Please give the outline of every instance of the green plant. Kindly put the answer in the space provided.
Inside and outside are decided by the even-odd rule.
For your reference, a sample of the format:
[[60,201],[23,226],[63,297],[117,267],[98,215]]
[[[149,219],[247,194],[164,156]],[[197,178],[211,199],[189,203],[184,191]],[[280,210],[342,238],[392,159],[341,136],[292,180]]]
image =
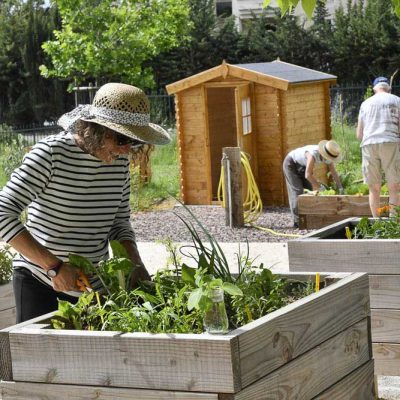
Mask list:
[[69,254],[69,262],[80,269],[87,275],[97,275],[101,281],[108,295],[116,293],[120,290],[126,290],[129,286],[130,278],[133,266],[132,262],[130,260],[127,252],[123,245],[117,241],[113,240],[110,243],[112,253],[112,257],[107,260],[100,261],[97,268],[85,257],[75,254]]
[[378,218],[371,221],[366,217],[361,218],[357,225],[356,225],[352,231],[352,239],[396,239],[400,238],[400,209],[398,206],[396,210],[396,215],[385,218]]
[[10,246],[6,245],[1,249],[0,250],[0,285],[10,282],[12,275],[12,261],[14,257],[13,253],[11,253],[10,248]]
[[172,243],[166,242],[171,254],[172,268],[161,270],[156,273],[152,282],[143,282],[136,290],[128,291],[122,284],[121,275],[127,279],[126,257],[120,244],[112,243],[114,255],[110,262],[103,262],[95,272],[93,265],[84,257],[71,255],[70,261],[87,273],[97,273],[107,290],[103,297],[98,292],[82,295],[75,306],[61,301],[52,325],[56,328],[68,328],[92,330],[115,330],[125,332],[137,331],[159,333],[163,332],[196,333],[203,332],[203,315],[209,309],[213,289],[220,288],[227,294],[226,308],[231,328],[237,327],[268,313],[296,299],[309,291],[309,285],[295,283],[296,293],[290,293],[294,283],[274,276],[264,265],[254,266],[247,253],[243,256],[238,253],[239,275],[232,274],[223,252],[219,245],[188,209],[184,207],[199,225],[210,244],[203,243],[192,222],[185,221],[193,237],[192,249],[195,253],[193,257],[197,264],[197,269],[191,268],[181,262],[176,247]]
[[135,170],[131,178],[131,199],[130,203],[133,211],[150,210],[172,195],[177,196],[179,192],[179,168],[178,163],[176,134],[170,129],[172,140],[168,145],[162,146],[156,146],[150,157],[152,176],[150,182],[140,182],[138,174]]

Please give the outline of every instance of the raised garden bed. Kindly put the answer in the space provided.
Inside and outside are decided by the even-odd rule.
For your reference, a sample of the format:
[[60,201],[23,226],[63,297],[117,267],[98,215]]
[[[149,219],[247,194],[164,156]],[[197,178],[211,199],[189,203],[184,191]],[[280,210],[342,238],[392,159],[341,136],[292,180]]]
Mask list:
[[345,226],[354,227],[359,223],[360,218],[350,218],[314,232],[297,239],[288,242],[289,267],[291,271],[338,272],[365,272],[369,273],[373,351],[375,363],[375,374],[380,375],[400,375],[400,261],[400,239],[346,239],[345,232]]
[[53,330],[48,328],[49,315],[0,331],[0,342],[2,354],[1,375],[2,400],[42,398],[57,400],[99,398],[125,399],[134,398],[146,400],[173,399],[253,400],[269,398],[290,399],[337,399],[358,398],[368,400],[374,398],[373,378],[374,370],[369,329],[369,309],[368,278],[366,274],[344,274],[327,287],[225,335],[191,334],[156,334]]
[[[320,195],[316,196],[304,194],[299,196],[298,201],[299,223],[300,229],[318,229],[350,217],[372,216],[369,205],[369,199],[368,195],[363,196],[351,195]],[[381,205],[388,203],[388,196],[381,196]]]
[[0,329],[2,329],[15,324],[16,319],[15,304],[15,300],[14,298],[12,282],[8,283],[0,286]]

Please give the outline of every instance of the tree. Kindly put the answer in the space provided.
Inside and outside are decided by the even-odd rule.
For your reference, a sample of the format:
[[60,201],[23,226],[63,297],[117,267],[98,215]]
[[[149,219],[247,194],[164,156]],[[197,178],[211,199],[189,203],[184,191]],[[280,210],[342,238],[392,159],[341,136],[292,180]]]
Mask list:
[[58,21],[56,8],[49,8],[44,6],[44,2],[40,0],[7,0],[0,3],[0,116],[1,120],[11,125],[36,122],[41,123],[46,120],[53,120],[61,113],[65,106],[65,85],[61,82],[57,82],[53,80],[47,80],[40,76],[38,68],[46,59],[41,47],[42,42],[51,38],[52,31],[57,28]]
[[346,11],[342,8],[338,9],[335,15],[335,27],[331,41],[331,47],[333,63],[332,70],[343,81],[363,82],[370,81],[376,76],[390,74],[398,67],[400,48],[400,37],[397,17],[395,17],[390,8],[390,0],[369,0],[366,4],[361,1],[353,5],[349,0]]
[[153,84],[151,71],[142,67],[145,61],[153,57],[161,52],[177,45],[186,32],[189,25],[187,0],[56,0],[62,21],[62,29],[55,32],[55,39],[42,45],[45,51],[51,58],[51,64],[41,65],[41,73],[46,77],[54,77],[63,78],[80,82],[89,77],[98,79],[109,80],[118,78],[120,81],[145,87]]
[[169,51],[163,52],[152,60],[147,64],[153,69],[158,88],[167,84],[192,75],[220,64],[224,59],[228,62],[234,63],[238,61],[238,44],[240,36],[235,26],[233,17],[225,18],[218,18],[215,13],[215,4],[214,0],[189,0],[190,10],[189,18],[192,24],[188,32],[188,36],[181,42],[179,46]]
[[[277,0],[278,6],[281,10],[282,15],[286,14],[286,13],[290,11],[299,4],[299,0]],[[303,9],[307,16],[311,19],[313,13],[316,7],[318,0],[301,0],[301,4]],[[391,0],[391,8],[398,17],[400,17],[400,0]],[[263,7],[265,8],[269,5],[271,0],[263,0]]]

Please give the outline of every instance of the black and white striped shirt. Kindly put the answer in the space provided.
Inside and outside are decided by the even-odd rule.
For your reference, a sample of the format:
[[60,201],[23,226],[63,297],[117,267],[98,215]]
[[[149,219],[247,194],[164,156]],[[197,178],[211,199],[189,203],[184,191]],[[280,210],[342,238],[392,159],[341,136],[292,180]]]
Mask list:
[[[110,239],[135,241],[135,236],[130,224],[130,209],[129,205],[130,187],[129,164],[127,156],[120,156],[113,164],[106,164],[81,150],[70,133],[63,132],[49,137],[36,144],[24,158],[22,165],[14,171],[10,180],[0,193],[0,235],[7,243],[24,230],[28,229],[35,239],[60,259],[66,261],[70,252],[87,257],[95,266],[99,261],[108,257],[108,244]],[[30,269],[35,276],[49,285],[51,281],[41,267],[18,255],[14,261],[14,267],[22,267]],[[19,220],[20,213],[28,206],[28,216],[25,228]],[[99,282],[93,282],[94,288],[99,287]]]

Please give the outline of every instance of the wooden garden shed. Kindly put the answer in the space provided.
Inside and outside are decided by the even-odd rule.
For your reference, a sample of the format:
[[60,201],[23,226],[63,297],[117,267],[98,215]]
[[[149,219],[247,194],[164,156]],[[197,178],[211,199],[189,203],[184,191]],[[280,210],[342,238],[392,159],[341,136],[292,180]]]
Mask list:
[[294,148],[308,144],[316,144],[323,139],[331,139],[330,118],[330,86],[336,82],[335,76],[277,60],[272,62],[234,65],[224,62],[218,66],[168,85],[167,90],[169,94],[175,94],[178,143],[180,163],[182,201],[187,204],[207,205],[216,200],[217,191],[221,168],[222,147],[239,147],[251,156],[251,164],[264,204],[269,205],[277,205],[288,204],[282,168],[282,162],[287,153]]

